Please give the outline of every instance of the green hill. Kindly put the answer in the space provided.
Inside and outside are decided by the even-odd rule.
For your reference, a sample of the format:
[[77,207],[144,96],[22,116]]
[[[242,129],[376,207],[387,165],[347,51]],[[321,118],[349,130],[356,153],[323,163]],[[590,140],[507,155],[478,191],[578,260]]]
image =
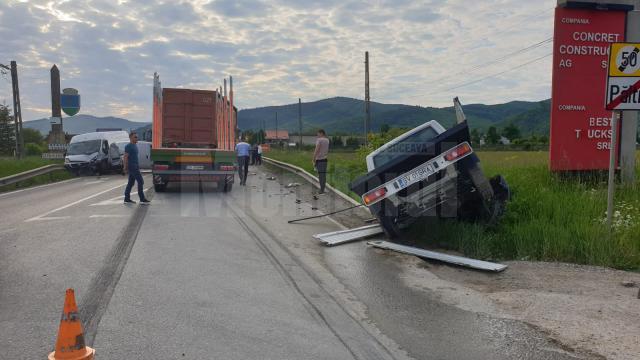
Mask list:
[[[523,133],[529,132],[548,133],[549,113],[549,100],[536,102],[515,101],[503,104],[491,105],[476,104],[462,105],[472,128],[484,130],[491,126],[502,127],[512,121],[522,128]],[[336,97],[302,104],[303,132],[312,132],[316,129],[323,128],[334,134],[339,133],[359,133],[363,130],[364,114],[364,102],[361,100],[343,97]],[[438,108],[371,102],[372,131],[378,131],[381,125],[386,124],[393,127],[414,127],[429,120],[436,120],[449,127],[455,120],[455,113],[453,107]],[[294,104],[240,110],[238,114],[238,124],[240,129],[260,129],[263,125],[270,129],[275,128],[275,112],[278,116],[278,128],[298,132],[298,104]]]

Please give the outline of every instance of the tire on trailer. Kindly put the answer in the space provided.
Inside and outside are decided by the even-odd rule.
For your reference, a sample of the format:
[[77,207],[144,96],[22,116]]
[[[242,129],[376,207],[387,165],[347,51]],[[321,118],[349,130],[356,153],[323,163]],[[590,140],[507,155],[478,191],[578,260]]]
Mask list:
[[165,183],[163,184],[154,184],[154,188],[155,192],[164,192],[166,190],[167,184]]
[[223,190],[224,192],[228,192],[232,191],[233,185],[233,183],[226,183],[226,181],[224,187],[223,185]]

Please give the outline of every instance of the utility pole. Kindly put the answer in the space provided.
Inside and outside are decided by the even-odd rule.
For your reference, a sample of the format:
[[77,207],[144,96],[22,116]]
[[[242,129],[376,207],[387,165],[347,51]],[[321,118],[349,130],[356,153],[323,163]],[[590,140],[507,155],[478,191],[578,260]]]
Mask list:
[[301,110],[301,98],[299,98],[298,111],[299,129],[299,150],[302,150],[302,129]]
[[0,65],[3,69],[9,70],[11,74],[12,83],[13,105],[14,118],[15,134],[15,140],[16,156],[19,158],[23,158],[25,154],[24,153],[24,141],[22,129],[22,121],[20,100],[19,93],[18,75],[17,70],[17,65],[16,61],[10,61],[10,67],[5,65],[1,64]]
[[367,50],[365,53],[365,111],[364,134],[365,136],[364,141],[365,147],[368,143],[368,135],[370,123],[370,103],[369,80],[369,54]]
[[275,134],[276,142],[279,146],[278,126],[278,115],[276,111],[275,114]]

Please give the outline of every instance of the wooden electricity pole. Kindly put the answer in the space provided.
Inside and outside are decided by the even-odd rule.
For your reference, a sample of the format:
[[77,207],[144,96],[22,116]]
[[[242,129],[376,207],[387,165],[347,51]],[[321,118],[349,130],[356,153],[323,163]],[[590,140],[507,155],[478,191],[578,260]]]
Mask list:
[[299,150],[302,150],[302,129],[301,110],[301,98],[299,98],[298,111],[299,129]]
[[0,67],[10,71],[11,75],[12,83],[13,105],[14,118],[15,134],[15,140],[16,156],[19,158],[23,158],[25,154],[24,153],[24,141],[22,127],[22,120],[20,99],[19,92],[18,76],[17,69],[17,65],[16,61],[10,61],[10,67],[2,64],[0,64]]
[[275,137],[277,145],[279,145],[278,127],[278,115],[276,111],[275,114]]
[[365,136],[364,141],[365,147],[368,142],[368,135],[370,123],[370,103],[369,80],[369,55],[368,50],[365,54],[365,110],[364,133]]

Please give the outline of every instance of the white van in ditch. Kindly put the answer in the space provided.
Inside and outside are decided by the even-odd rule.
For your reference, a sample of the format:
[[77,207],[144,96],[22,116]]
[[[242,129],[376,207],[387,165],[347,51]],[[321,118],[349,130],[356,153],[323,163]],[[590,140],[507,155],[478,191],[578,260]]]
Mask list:
[[82,134],[74,136],[71,140],[65,155],[65,168],[76,175],[82,172],[88,172],[102,174],[115,170],[117,171],[122,169],[121,155],[117,143],[130,140],[127,131],[108,131],[106,132],[95,132]]

